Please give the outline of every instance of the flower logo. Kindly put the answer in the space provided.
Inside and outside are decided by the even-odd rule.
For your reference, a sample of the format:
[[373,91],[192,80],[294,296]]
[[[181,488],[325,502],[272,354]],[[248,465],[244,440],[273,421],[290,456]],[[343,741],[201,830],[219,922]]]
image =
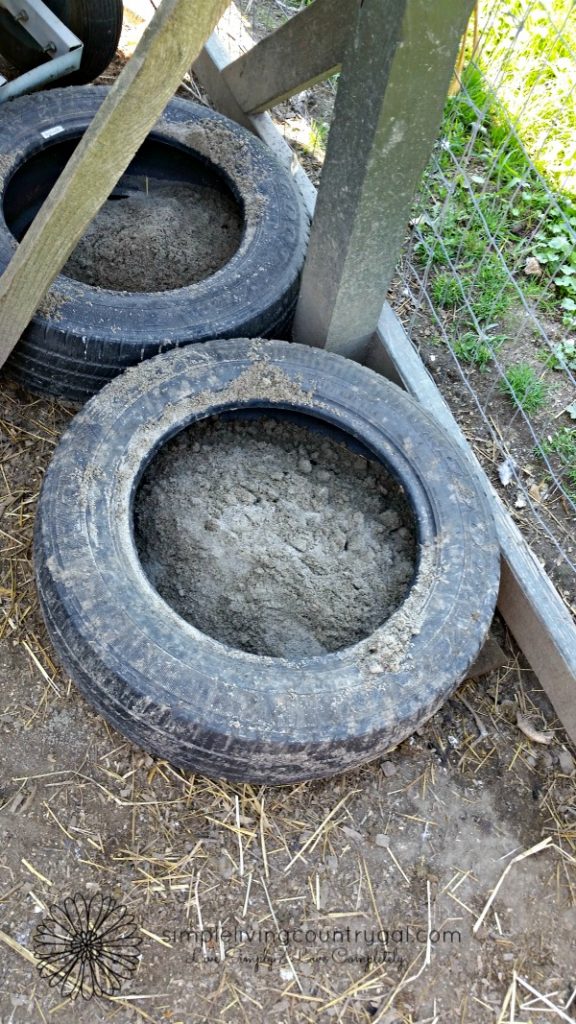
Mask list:
[[109,896],[95,895],[88,900],[80,894],[65,899],[62,904],[50,906],[48,915],[40,922],[33,936],[33,943],[40,973],[52,987],[58,986],[63,994],[75,998],[79,995],[86,1000],[93,996],[112,995],[120,991],[122,982],[130,978],[138,968],[141,939],[137,934],[137,926],[125,907]]

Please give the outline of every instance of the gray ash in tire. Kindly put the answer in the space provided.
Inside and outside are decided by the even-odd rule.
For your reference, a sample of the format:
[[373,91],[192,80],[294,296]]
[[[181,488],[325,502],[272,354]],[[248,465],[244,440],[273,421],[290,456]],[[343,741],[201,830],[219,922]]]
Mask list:
[[188,286],[212,275],[230,259],[239,247],[243,226],[241,211],[233,198],[213,188],[181,182],[164,182],[154,179],[131,177],[123,180],[99,212],[69,258],[63,270],[64,274],[90,285],[115,291],[142,292],[164,291]]
[[180,433],[160,450],[145,472],[134,503],[135,539],[143,568],[153,586],[175,611],[199,630],[229,646],[260,655],[295,658],[331,653],[367,637],[403,603],[414,575],[417,546],[414,523],[404,492],[383,466],[349,450],[344,444],[295,424],[266,417],[250,420],[208,419]]

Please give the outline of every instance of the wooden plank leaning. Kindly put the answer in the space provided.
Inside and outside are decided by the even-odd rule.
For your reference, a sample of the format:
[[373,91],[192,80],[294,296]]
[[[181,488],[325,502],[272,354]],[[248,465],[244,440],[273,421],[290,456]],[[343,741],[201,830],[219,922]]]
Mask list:
[[196,57],[228,4],[228,0],[163,0],[134,54],[119,76],[0,279],[0,366],[5,362],[47,291],[88,226],[116,184],[177,88],[182,77]]

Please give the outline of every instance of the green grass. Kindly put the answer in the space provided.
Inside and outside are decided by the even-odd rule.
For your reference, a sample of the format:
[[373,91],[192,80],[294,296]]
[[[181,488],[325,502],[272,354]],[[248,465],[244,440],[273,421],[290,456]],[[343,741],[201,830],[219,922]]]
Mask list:
[[541,4],[533,4],[528,0],[506,0],[495,14],[493,0],[480,0],[480,25],[490,27],[482,36],[479,63],[490,84],[497,86],[499,98],[516,124],[521,141],[539,170],[556,189],[576,199],[576,105],[573,92],[576,45],[576,14],[573,0],[548,0]]
[[442,272],[435,277],[432,283],[432,296],[435,302],[444,308],[451,308],[456,306],[462,302],[462,290],[457,278],[450,273],[446,272]]
[[490,254],[480,265],[478,272],[472,279],[471,288],[471,306],[478,321],[485,322],[495,318],[500,320],[510,307],[512,299],[512,292],[508,273],[501,260],[496,254]]
[[546,284],[537,279],[527,279],[523,286],[523,293],[528,303],[548,316],[553,316],[558,310],[558,299]]
[[556,344],[552,352],[545,352],[542,357],[545,365],[555,370],[565,371],[567,370],[576,371],[576,342],[573,340],[566,340]]
[[[521,302],[520,291],[535,314],[559,320],[568,328],[576,328],[576,203],[568,196],[551,197],[549,185],[531,165],[521,139],[510,132],[509,115],[495,97],[481,68],[470,63],[463,74],[463,90],[447,102],[443,126],[443,146],[438,150],[437,165],[429,168],[424,180],[424,213],[417,221],[416,259],[431,270],[429,291],[436,307],[451,310],[450,343],[460,360],[485,368],[491,362],[495,349],[485,343],[484,332],[502,336],[510,331],[507,315]],[[539,278],[526,276],[523,269],[529,256],[537,259],[543,271]],[[465,174],[461,174],[454,161],[461,161]],[[497,53],[490,42],[487,51]],[[482,112],[480,131],[478,109]]]
[[512,364],[506,369],[504,378],[499,382],[500,391],[509,396],[515,405],[529,415],[533,414],[544,407],[550,391],[550,384],[537,375],[533,367],[525,363]]
[[310,122],[310,126],[309,143],[310,149],[314,152],[318,150],[325,152],[329,130],[329,126],[326,122],[316,120],[312,118]]
[[571,499],[576,500],[576,428],[564,427],[554,433],[550,439],[542,444],[537,450],[537,454],[552,454],[557,455],[561,472],[564,479],[564,488]]
[[[576,13],[573,0],[552,0],[529,11],[529,0],[508,0],[495,17],[488,18],[488,0],[482,0],[480,14],[491,27],[483,36],[477,67],[471,64],[465,75],[465,89],[471,102],[463,95],[452,101],[460,124],[453,134],[459,146],[463,124],[470,131],[477,118],[474,106],[486,112],[483,123],[487,135],[479,134],[473,150],[488,167],[488,176],[498,193],[493,212],[499,223],[495,233],[509,249],[513,245],[518,256],[534,256],[544,268],[546,279],[553,279],[557,299],[556,308],[567,327],[576,328],[576,100],[573,92],[576,45]],[[523,253],[519,238],[532,232],[539,227],[535,239]],[[550,191],[556,191],[556,201],[550,201]],[[514,205],[509,205],[509,194],[514,194]],[[511,237],[510,228],[516,228],[517,237]],[[470,109],[462,112],[462,103]],[[497,89],[498,100],[491,89]]]
[[454,352],[461,361],[475,366],[484,371],[493,359],[494,355],[508,339],[505,335],[492,336],[488,335],[479,336],[473,332],[466,332],[454,345]]

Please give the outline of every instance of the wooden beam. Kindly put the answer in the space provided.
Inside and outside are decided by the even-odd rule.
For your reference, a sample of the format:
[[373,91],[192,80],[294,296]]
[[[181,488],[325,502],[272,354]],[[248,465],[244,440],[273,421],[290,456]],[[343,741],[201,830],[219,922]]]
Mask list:
[[415,192],[436,139],[460,41],[474,3],[469,0],[364,0],[345,54],[304,271],[294,327],[295,340],[312,343],[355,358],[361,358],[377,326],[381,306],[398,259]]
[[334,73],[340,68],[347,40],[358,11],[360,0],[315,0],[312,4],[293,16],[284,24],[226,67],[224,78],[242,109],[249,114],[262,112]]
[[193,68],[194,73],[201,84],[208,94],[212,105],[216,110],[252,131],[254,130],[250,115],[246,114],[228,84],[223,73],[231,60],[217,34],[213,33],[194,63]]
[[306,174],[294,153],[275,127],[269,114],[248,115],[240,108],[222,73],[230,61],[229,54],[220,40],[218,34],[213,33],[194,65],[194,70],[201,83],[208,93],[215,108],[224,114],[238,121],[257,135],[271,148],[279,160],[291,174],[301,194],[309,216],[313,215],[316,199],[316,189]]
[[132,57],[119,76],[0,279],[0,366],[5,361],[49,288],[93,218],[109,195],[163,110],[228,4],[228,0],[163,0]]
[[392,367],[392,376],[436,418],[466,453],[475,471],[479,473],[492,506],[499,538],[502,560],[502,575],[498,607],[510,630],[534,671],[571,739],[576,743],[576,628],[564,603],[484,473],[449,408],[391,308],[386,304],[381,315],[377,332],[367,354],[366,365],[389,376]]
[[[481,475],[494,509],[502,554],[502,579],[499,597],[499,610],[539,680],[570,738],[576,743],[576,628],[562,600],[542,567],[537,561],[481,469]],[[429,410],[462,447],[478,471],[478,463],[450,410],[390,306],[385,304],[378,319],[378,325],[367,349],[365,361],[368,366],[402,386]],[[248,118],[253,130],[281,154],[301,188],[309,213],[314,213],[316,190],[267,114]],[[215,69],[224,68],[231,59],[213,35],[205,48]],[[302,340],[311,344],[314,336],[305,334]]]

